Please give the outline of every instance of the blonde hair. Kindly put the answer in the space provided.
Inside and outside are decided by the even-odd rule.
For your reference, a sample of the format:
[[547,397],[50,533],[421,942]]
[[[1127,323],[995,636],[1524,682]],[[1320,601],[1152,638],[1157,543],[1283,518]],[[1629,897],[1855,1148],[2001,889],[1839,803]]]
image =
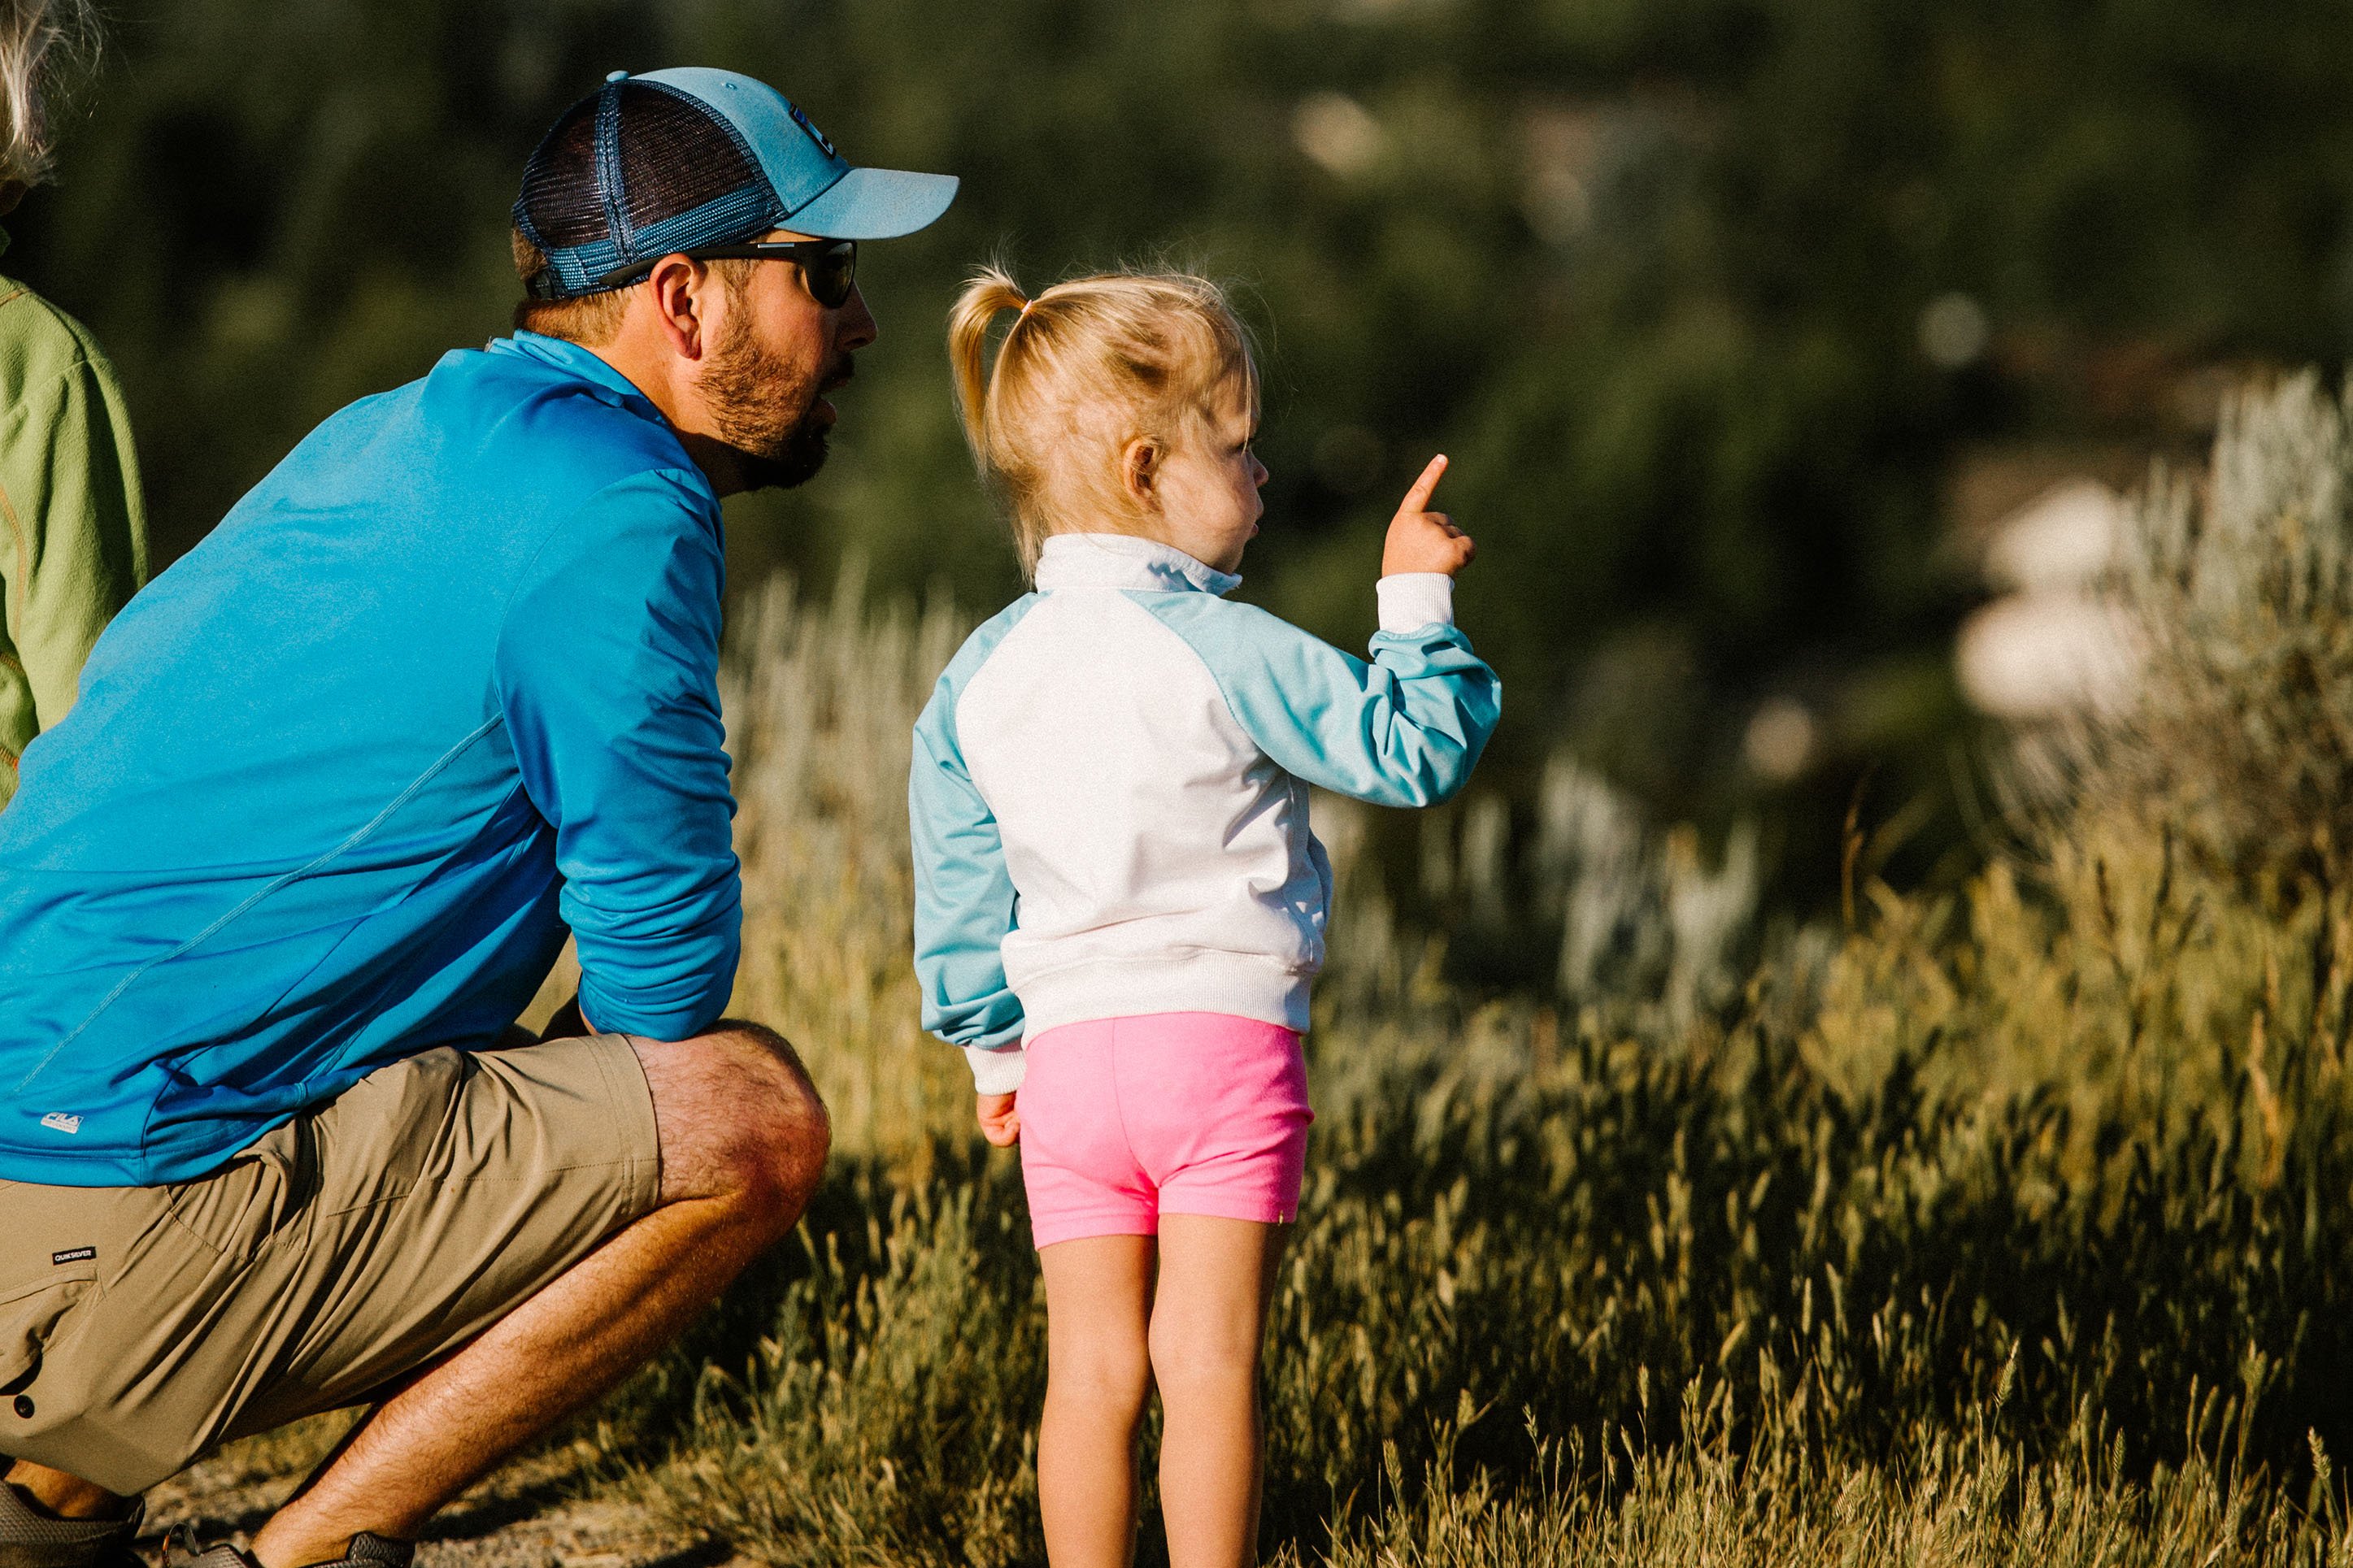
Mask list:
[[[1033,571],[1045,537],[1065,531],[1140,531],[1144,521],[1121,481],[1122,452],[1139,437],[1169,447],[1188,438],[1207,417],[1210,401],[1227,387],[1240,392],[1254,422],[1259,409],[1259,377],[1248,334],[1219,285],[1200,277],[1172,273],[1113,273],[1075,279],[1029,298],[1005,270],[991,266],[971,279],[950,313],[948,349],[965,432],[984,476],[1000,487],[1008,504],[1017,549],[1026,571]],[[996,316],[1008,310],[1019,311],[988,364],[986,341]]]
[[54,155],[46,101],[54,53],[94,54],[99,33],[96,8],[86,0],[0,0],[0,186],[31,187],[44,183],[53,172]]

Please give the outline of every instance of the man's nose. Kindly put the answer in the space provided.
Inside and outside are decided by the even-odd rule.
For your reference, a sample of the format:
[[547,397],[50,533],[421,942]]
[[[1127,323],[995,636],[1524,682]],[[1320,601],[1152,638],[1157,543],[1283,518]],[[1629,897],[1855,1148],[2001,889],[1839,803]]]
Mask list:
[[849,298],[839,309],[836,341],[841,352],[851,353],[870,345],[879,338],[879,326],[867,306],[860,289],[853,286]]

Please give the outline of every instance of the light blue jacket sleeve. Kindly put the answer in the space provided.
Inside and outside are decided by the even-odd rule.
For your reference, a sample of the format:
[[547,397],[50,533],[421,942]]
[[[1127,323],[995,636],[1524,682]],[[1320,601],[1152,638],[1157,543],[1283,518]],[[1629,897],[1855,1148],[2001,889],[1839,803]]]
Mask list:
[[1465,784],[1500,716],[1501,682],[1451,621],[1432,621],[1409,630],[1383,630],[1371,639],[1372,662],[1361,661],[1262,610],[1199,594],[1139,594],[1133,596],[1181,636],[1209,668],[1237,721],[1274,763],[1314,784],[1377,805],[1418,807],[1448,800]]
[[1007,980],[1000,947],[1016,920],[1016,892],[1007,868],[997,822],[966,769],[955,728],[955,706],[963,683],[1011,622],[1004,616],[982,628],[942,677],[915,727],[910,782],[910,815],[915,887],[914,949],[923,1028],[965,1049],[979,1093],[1012,1093],[1022,1082],[1024,1014]]
[[733,799],[716,687],[723,558],[709,500],[684,477],[649,470],[603,489],[550,535],[509,607],[493,662],[496,690],[528,796],[554,830],[563,919],[574,933],[582,971],[581,1005],[593,1027],[675,1041],[703,1031],[723,1014],[733,984],[740,942],[739,869],[732,844]]

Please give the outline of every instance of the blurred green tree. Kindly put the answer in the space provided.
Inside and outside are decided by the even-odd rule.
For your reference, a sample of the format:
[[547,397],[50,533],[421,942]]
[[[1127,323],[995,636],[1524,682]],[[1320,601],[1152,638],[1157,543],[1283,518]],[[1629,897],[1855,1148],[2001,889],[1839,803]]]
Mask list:
[[[1991,443],[2104,440],[2156,448],[2185,440],[2164,368],[2220,359],[2337,362],[2353,330],[2353,63],[2341,0],[159,0],[129,13],[66,144],[62,183],[21,211],[9,265],[90,321],[119,361],[138,416],[164,558],[191,546],[244,488],[330,411],[501,331],[514,293],[504,239],[516,172],[542,128],[607,70],[697,60],[761,74],[803,102],[855,160],[961,174],[964,197],[933,231],[871,249],[865,278],[885,335],[849,395],[833,468],[807,490],[730,503],[738,583],[782,563],[821,576],[856,548],[884,588],[944,582],[977,609],[1020,585],[955,434],[939,330],[960,274],[994,254],[1036,282],[1117,261],[1167,259],[1239,280],[1268,350],[1270,515],[1244,593],[1347,644],[1369,629],[1378,531],[1404,482],[1433,448],[1457,459],[1440,497],[1482,541],[1463,615],[1513,689],[1491,783],[1525,797],[1545,751],[1564,738],[1665,815],[1717,820],[1760,805],[1779,825],[1783,891],[1822,893],[1835,882],[1839,823],[1860,771],[1886,763],[1874,799],[1940,799],[1962,713],[1947,672],[1951,624],[1972,590],[1939,542],[1944,482],[1956,455]],[[1799,766],[1768,778],[1740,746],[1748,718],[1771,698],[1799,700],[1816,722]],[[1918,863],[1958,836],[1949,814],[1922,836]]]

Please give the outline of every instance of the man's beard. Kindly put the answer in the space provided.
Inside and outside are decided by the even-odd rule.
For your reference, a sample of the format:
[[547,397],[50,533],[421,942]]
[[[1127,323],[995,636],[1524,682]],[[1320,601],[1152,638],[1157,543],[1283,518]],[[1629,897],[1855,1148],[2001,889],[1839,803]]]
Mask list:
[[821,385],[846,383],[852,370],[847,354],[819,382],[797,374],[788,363],[754,339],[748,321],[739,315],[731,321],[702,376],[720,438],[736,452],[746,489],[791,488],[805,483],[818,473],[828,457],[829,427],[816,414]]

